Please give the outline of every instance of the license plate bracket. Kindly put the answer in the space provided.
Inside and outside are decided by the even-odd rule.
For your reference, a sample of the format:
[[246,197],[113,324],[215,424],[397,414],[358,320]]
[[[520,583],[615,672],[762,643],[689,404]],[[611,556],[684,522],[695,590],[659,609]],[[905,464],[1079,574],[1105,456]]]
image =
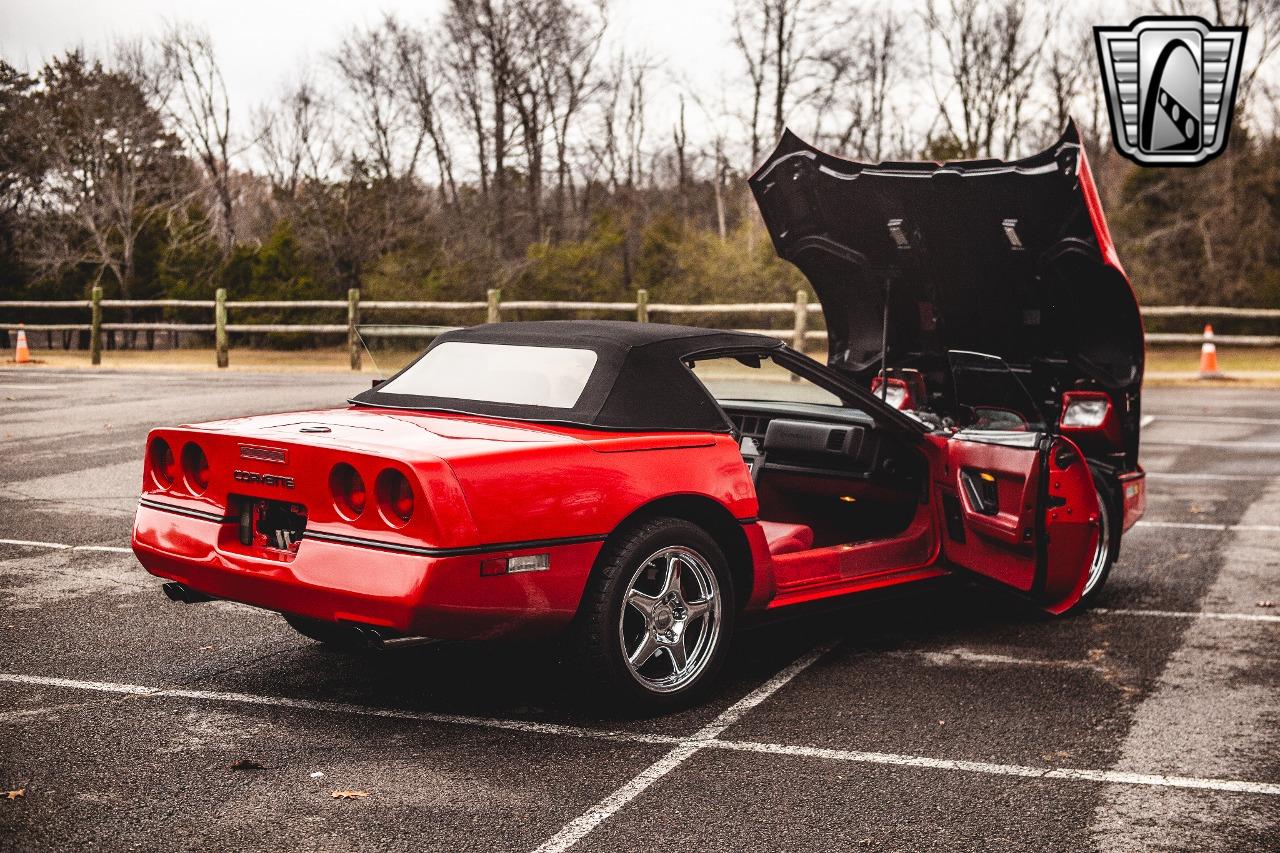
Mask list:
[[296,554],[307,524],[306,506],[296,503],[248,497],[240,497],[238,501],[238,539],[243,546],[273,550],[291,555]]

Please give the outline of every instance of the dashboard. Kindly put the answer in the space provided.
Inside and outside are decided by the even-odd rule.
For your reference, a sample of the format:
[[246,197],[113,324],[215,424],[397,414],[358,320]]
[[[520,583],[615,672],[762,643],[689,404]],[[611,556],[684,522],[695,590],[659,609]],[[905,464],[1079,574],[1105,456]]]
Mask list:
[[869,415],[857,409],[798,402],[720,400],[721,405],[738,431],[741,453],[757,480],[767,470],[814,476],[877,481],[892,481],[902,478],[904,454],[884,434]]

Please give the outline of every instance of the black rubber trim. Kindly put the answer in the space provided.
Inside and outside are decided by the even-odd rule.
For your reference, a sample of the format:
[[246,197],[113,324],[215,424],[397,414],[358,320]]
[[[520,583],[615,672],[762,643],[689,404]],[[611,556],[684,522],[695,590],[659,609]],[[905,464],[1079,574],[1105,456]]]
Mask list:
[[178,506],[169,504],[144,497],[139,499],[140,506],[198,519],[222,523],[237,521],[236,517]]
[[[462,547],[440,548],[407,545],[360,537],[306,530],[302,537],[312,539],[394,552],[436,557],[475,555],[503,551],[520,550],[597,542],[602,542],[608,538],[606,534],[511,542],[504,542]],[[194,518],[222,523],[238,522],[238,518],[181,507],[143,498],[138,502],[145,507]]]
[[756,523],[760,520],[758,516],[752,516],[754,517],[741,518],[736,520],[741,524],[745,526]]
[[476,555],[503,551],[520,550],[597,542],[602,542],[607,538],[606,534],[513,542],[493,543],[480,545],[448,548],[438,548],[406,545],[365,538],[308,530],[303,532],[303,537],[332,543],[353,545],[394,552],[434,557],[443,557]]

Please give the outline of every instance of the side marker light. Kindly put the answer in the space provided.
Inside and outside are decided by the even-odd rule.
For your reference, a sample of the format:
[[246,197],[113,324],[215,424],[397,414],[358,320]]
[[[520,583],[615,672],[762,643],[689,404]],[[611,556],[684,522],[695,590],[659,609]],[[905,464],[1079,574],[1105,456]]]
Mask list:
[[549,554],[539,554],[537,555],[528,555],[506,558],[490,558],[482,560],[480,566],[480,576],[491,576],[549,570]]

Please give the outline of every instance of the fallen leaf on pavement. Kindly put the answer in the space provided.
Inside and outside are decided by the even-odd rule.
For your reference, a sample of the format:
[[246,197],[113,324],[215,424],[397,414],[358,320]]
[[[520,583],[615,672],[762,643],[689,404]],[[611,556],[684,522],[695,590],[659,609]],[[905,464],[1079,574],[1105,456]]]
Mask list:
[[340,799],[360,799],[370,797],[369,793],[364,791],[348,790],[332,791],[332,797]]
[[19,788],[21,789],[9,790],[4,793],[5,798],[9,800],[14,800],[25,797],[25,788]]
[[260,770],[265,769],[263,765],[256,761],[248,759],[240,759],[230,765],[230,769],[235,770]]

